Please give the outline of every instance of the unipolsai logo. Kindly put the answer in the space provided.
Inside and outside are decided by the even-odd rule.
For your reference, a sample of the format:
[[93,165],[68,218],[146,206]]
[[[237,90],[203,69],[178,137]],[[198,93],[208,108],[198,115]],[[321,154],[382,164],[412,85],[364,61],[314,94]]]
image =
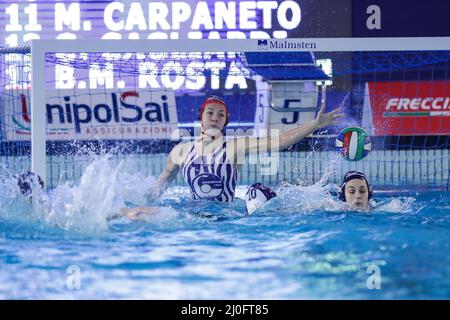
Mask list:
[[258,43],[258,50],[267,50],[269,48],[268,44],[268,40],[258,40],[257,45]]

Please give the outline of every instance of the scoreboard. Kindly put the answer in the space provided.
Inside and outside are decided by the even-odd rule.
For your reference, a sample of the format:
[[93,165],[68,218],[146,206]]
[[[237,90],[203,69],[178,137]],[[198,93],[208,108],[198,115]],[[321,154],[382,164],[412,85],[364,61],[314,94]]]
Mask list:
[[34,39],[203,39],[217,39],[311,37],[347,37],[351,35],[351,19],[350,0],[323,0],[319,2],[311,0],[295,1],[286,0],[278,1],[267,0],[263,1],[198,1],[194,0],[174,1],[149,1],[145,0],[125,1],[86,0],[82,1],[13,1],[0,0],[0,23],[1,31],[0,46],[14,47]]

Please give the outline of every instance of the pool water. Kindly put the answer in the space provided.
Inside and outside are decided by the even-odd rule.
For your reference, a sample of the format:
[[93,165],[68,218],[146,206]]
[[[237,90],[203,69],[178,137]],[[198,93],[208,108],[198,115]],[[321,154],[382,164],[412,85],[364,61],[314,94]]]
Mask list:
[[114,165],[105,158],[92,162],[77,185],[61,185],[48,193],[38,195],[36,210],[19,194],[13,181],[5,177],[0,177],[0,186],[3,191],[0,197],[0,299],[446,299],[450,298],[450,192],[431,192],[400,194],[375,194],[371,212],[346,211],[338,200],[327,192],[332,186],[320,184],[309,186],[286,185],[276,188],[279,196],[252,215],[245,214],[244,196],[247,186],[238,186],[236,203],[225,205],[207,201],[193,201],[186,187],[170,187],[158,202],[151,204],[159,207],[159,213],[140,222],[115,217],[120,207],[146,204],[141,192],[154,182],[154,177],[132,172],[130,163]]

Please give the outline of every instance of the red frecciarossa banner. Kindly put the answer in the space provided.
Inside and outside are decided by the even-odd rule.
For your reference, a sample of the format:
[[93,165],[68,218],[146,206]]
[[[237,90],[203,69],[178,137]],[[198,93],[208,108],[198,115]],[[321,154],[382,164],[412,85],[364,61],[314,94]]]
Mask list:
[[375,135],[446,135],[450,134],[450,81],[417,81],[413,82],[372,82],[368,83],[369,96],[372,114],[372,122]]

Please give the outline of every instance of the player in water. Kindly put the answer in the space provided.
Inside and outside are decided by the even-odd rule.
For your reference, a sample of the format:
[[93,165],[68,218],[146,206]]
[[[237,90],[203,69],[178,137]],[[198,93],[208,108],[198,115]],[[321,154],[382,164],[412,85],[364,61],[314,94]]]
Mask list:
[[[338,108],[325,114],[325,104],[322,105],[315,119],[308,122],[303,125],[285,132],[276,137],[255,138],[251,137],[229,138],[224,137],[224,129],[228,123],[230,115],[227,106],[223,99],[217,96],[209,96],[201,105],[199,111],[199,118],[201,125],[201,135],[192,142],[181,143],[175,146],[170,153],[165,168],[157,180],[157,184],[147,191],[148,199],[155,199],[164,191],[180,170],[184,180],[188,186],[194,199],[209,199],[221,202],[234,202],[237,172],[243,164],[239,160],[250,154],[268,150],[283,149],[291,146],[310,134],[317,129],[335,124],[337,119],[343,116]],[[126,208],[121,209],[122,214],[132,219],[143,215],[156,213],[157,209],[148,207]],[[274,139],[278,139],[275,144]]]
[[364,173],[356,171],[348,171],[344,176],[343,180],[340,186],[339,195],[339,199],[345,202],[349,209],[356,210],[365,211],[369,209],[369,200],[372,198],[373,192],[372,186],[369,183]]
[[20,172],[15,174],[14,177],[17,181],[17,184],[20,190],[20,191],[25,198],[30,199],[32,198],[33,192],[34,190],[43,189],[44,189],[44,183],[39,175],[36,174],[30,171],[22,171]]

